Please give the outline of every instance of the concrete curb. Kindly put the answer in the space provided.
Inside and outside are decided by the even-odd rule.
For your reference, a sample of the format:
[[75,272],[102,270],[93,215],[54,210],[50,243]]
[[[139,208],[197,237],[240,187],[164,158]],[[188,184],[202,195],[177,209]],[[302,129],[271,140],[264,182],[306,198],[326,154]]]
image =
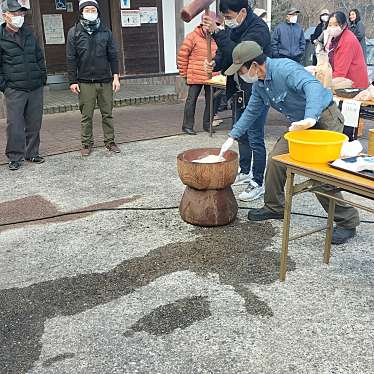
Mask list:
[[[138,105],[150,104],[161,103],[165,103],[174,104],[179,102],[178,96],[175,92],[175,94],[166,94],[149,96],[139,97],[118,98],[114,100],[114,108],[120,107]],[[46,106],[44,108],[44,114],[51,114],[62,113],[72,111],[79,110],[79,104],[60,104],[62,105]]]

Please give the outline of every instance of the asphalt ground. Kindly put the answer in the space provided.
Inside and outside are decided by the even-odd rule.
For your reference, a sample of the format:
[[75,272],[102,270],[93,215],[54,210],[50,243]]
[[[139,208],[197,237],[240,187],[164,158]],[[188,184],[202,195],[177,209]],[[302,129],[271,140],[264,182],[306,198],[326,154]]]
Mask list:
[[[278,280],[282,222],[251,223],[247,221],[245,208],[239,211],[238,219],[231,225],[219,228],[198,228],[184,223],[175,209],[171,210],[89,212],[10,227],[1,227],[0,239],[0,373],[70,373],[163,373],[225,373],[305,373],[332,374],[371,373],[374,366],[374,290],[374,230],[371,224],[360,224],[357,237],[342,246],[334,246],[330,266],[322,263],[324,234],[320,233],[291,243],[289,252],[287,281],[281,284]],[[5,165],[1,167],[0,202],[2,223],[92,208],[141,207],[173,207],[179,204],[184,188],[176,173],[176,155],[184,150],[199,147],[219,147],[226,138],[226,131],[220,131],[211,138],[205,133],[194,136],[183,135],[123,144],[119,155],[113,155],[98,147],[89,158],[82,159],[77,151],[48,157],[43,165],[26,164],[16,173],[9,172]],[[314,196],[305,194],[294,199],[294,212],[325,215]],[[325,222],[321,219],[293,215],[292,230],[296,234]],[[285,127],[280,121],[267,128],[266,142],[268,150]],[[261,200],[240,206],[262,206]],[[362,211],[362,219],[373,220],[373,216]],[[372,205],[360,197],[350,197],[356,201]],[[244,187],[234,187],[236,196]]]

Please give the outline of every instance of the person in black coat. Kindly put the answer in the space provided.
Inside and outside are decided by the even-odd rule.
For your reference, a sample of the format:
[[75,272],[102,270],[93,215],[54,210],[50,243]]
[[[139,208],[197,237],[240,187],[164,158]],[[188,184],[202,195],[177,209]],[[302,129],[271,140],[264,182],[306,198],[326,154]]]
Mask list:
[[349,13],[349,28],[355,35],[359,41],[363,50],[365,59],[366,62],[367,54],[365,35],[365,27],[362,21],[361,22],[361,17],[359,12],[358,9],[352,9]]
[[[314,33],[311,35],[311,39],[310,40],[313,45],[317,45],[318,39],[322,33],[327,27],[330,12],[326,9],[325,9],[321,11],[320,16],[320,22],[315,29]],[[313,66],[317,65],[317,58],[315,52],[313,55]]]
[[[206,72],[217,71],[225,71],[233,64],[232,53],[235,47],[243,41],[255,41],[263,48],[265,55],[271,56],[271,38],[267,24],[260,18],[254,14],[247,0],[220,0],[220,10],[225,19],[225,27],[218,27],[210,17],[204,17],[203,25],[206,31],[211,33],[218,47],[215,59],[211,63],[205,62]],[[263,193],[263,177],[266,164],[266,151],[264,141],[264,127],[268,110],[266,109],[263,113],[259,113],[255,128],[239,139],[240,170],[235,184],[249,183],[246,191],[239,195],[239,199],[245,201],[251,201],[260,197]],[[247,104],[252,90],[252,83],[242,79],[239,74],[227,77],[226,94],[228,99],[233,98],[233,123],[239,119]],[[253,178],[250,177],[252,158],[253,162],[252,168]]]
[[93,136],[93,115],[97,103],[101,113],[105,147],[111,152],[121,153],[115,142],[113,119],[113,92],[118,92],[120,89],[119,72],[118,51],[113,38],[112,32],[101,22],[99,5],[96,0],[79,0],[79,21],[69,30],[67,40],[67,61],[70,89],[72,93],[79,95],[79,105],[81,113],[81,156],[89,156],[92,150],[94,141]]
[[46,83],[47,77],[45,62],[43,54],[33,34],[24,24],[24,18],[28,9],[20,5],[17,0],[7,0],[2,3],[3,14],[5,23],[0,26],[0,90],[4,93],[7,112],[7,136],[6,155],[9,160],[9,169],[13,171],[19,169],[24,159],[34,163],[44,163],[44,158],[39,155],[40,133],[43,111],[43,87]]

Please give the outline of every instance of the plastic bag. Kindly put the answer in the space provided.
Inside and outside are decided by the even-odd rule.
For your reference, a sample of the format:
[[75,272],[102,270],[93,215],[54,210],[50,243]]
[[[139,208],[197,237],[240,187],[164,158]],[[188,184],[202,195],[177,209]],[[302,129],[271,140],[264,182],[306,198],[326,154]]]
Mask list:
[[325,88],[332,88],[332,68],[329,62],[328,54],[326,52],[320,51],[317,55],[317,65],[315,69],[315,76],[322,84]]

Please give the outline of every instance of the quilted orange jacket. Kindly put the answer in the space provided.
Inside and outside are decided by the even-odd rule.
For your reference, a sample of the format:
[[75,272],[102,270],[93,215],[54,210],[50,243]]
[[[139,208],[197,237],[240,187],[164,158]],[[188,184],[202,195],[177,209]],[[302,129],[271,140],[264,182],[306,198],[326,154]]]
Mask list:
[[[207,57],[207,42],[201,26],[197,26],[194,31],[188,34],[182,44],[177,57],[177,64],[180,75],[187,78],[187,84],[202,84],[209,79],[207,74],[204,70],[204,62]],[[214,57],[217,49],[217,46],[214,40],[212,40],[212,57]],[[217,75],[219,73],[213,73],[213,75]]]

